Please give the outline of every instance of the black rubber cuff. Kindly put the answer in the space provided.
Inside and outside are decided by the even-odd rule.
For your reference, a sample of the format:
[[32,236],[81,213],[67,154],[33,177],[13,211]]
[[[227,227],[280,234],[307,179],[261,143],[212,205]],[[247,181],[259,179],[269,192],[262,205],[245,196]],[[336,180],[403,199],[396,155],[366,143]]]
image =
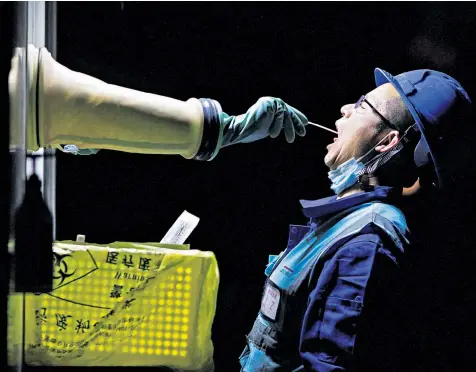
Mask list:
[[195,160],[205,161],[210,160],[216,149],[220,134],[220,115],[222,111],[219,103],[212,99],[202,98],[199,100],[202,106],[204,117],[204,124],[201,144],[197,153],[193,158]]

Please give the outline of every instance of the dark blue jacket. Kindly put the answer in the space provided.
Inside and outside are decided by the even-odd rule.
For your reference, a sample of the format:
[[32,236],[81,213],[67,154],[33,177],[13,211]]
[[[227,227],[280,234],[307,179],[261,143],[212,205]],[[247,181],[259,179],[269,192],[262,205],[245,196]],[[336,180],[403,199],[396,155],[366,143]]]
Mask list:
[[304,214],[311,219],[308,226],[291,226],[288,247],[268,265],[265,272],[267,276],[261,307],[251,332],[247,335],[248,343],[240,358],[242,371],[317,371],[321,372],[342,371],[393,371],[397,366],[401,350],[398,330],[404,319],[400,310],[402,303],[402,289],[405,283],[402,268],[405,249],[409,242],[406,221],[400,210],[390,204],[394,199],[392,187],[377,187],[374,191],[358,194],[337,200],[335,196],[315,201],[301,201]]

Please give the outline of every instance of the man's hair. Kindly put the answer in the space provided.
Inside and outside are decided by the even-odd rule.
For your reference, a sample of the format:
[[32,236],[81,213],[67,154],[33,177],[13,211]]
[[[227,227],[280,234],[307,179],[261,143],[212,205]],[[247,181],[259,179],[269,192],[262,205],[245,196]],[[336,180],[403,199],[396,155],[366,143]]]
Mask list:
[[[392,97],[391,99],[383,101],[376,101],[377,110],[393,125],[400,131],[400,133],[404,132],[409,126],[413,124],[414,120],[410,112],[404,103],[400,96],[396,97]],[[376,128],[377,134],[378,134],[388,127],[382,120]]]

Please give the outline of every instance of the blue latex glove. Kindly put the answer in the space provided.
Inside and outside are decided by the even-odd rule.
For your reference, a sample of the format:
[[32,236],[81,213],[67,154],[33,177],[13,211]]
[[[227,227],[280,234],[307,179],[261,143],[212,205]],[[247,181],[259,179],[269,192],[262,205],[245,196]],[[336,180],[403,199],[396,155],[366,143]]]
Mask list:
[[225,113],[221,113],[221,122],[223,129],[223,136],[220,148],[239,143],[250,143],[267,137],[276,138],[283,131],[286,139],[288,143],[293,143],[296,134],[302,137],[306,134],[305,126],[308,122],[306,116],[296,109],[285,103],[282,99],[270,97],[262,97],[244,114],[236,116],[230,116]]

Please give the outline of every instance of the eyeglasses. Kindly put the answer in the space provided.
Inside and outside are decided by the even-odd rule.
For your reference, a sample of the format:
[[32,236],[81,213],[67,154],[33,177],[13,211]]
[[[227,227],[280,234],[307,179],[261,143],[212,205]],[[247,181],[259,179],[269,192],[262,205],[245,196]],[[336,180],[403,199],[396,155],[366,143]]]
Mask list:
[[365,95],[362,95],[359,100],[358,100],[354,106],[354,110],[355,109],[359,108],[362,104],[364,102],[372,109],[375,114],[379,116],[379,117],[385,124],[391,128],[400,132],[398,128],[396,128],[396,126],[392,124],[366,99]]

